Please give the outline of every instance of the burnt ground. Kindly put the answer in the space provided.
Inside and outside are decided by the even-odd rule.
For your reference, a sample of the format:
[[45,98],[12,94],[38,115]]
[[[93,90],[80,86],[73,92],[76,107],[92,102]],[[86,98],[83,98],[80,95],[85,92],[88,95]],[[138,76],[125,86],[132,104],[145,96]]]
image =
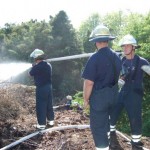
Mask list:
[[[36,132],[36,129],[32,126],[36,123],[35,108],[35,87],[28,86],[17,84],[4,84],[0,86],[0,148],[1,148],[30,134]],[[60,130],[59,131],[48,132],[41,134],[39,134],[9,149],[16,150],[95,150],[95,148],[93,140],[90,129],[86,128],[87,129],[79,129],[74,128],[70,129]],[[80,125],[89,124],[89,118],[82,111],[72,110],[66,110],[65,108],[55,109],[55,127],[71,125]],[[118,134],[117,136],[120,148],[115,150],[123,149],[121,150],[131,150],[131,145],[123,137]],[[150,149],[150,137],[143,137],[142,140],[145,148]]]

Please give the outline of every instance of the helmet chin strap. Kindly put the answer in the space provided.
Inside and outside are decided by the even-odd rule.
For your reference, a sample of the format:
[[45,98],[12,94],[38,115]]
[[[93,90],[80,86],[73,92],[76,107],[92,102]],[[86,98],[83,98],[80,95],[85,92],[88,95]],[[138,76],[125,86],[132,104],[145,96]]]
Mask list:
[[96,47],[96,43],[94,43],[94,45],[98,51],[97,45]]
[[96,47],[96,43],[94,43],[96,49],[98,50],[97,45]]

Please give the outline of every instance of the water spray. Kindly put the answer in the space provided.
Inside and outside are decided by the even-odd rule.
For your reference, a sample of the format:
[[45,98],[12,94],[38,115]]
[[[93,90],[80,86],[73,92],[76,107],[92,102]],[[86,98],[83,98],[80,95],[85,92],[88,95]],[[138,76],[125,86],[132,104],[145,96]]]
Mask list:
[[[5,64],[0,64],[0,83],[5,82],[12,82],[14,78],[15,77],[27,70],[33,66],[29,63],[7,63]],[[83,53],[85,54],[81,54],[69,56],[60,57],[56,58],[46,59],[47,62],[52,62],[59,61],[68,60],[82,58],[89,57],[93,55],[95,53]],[[120,51],[116,52],[119,54],[120,54]]]
[[0,64],[0,83],[5,82],[10,82],[14,79],[13,78],[27,70],[32,66],[30,63],[4,63]]
[[[20,74],[24,72],[33,66],[29,63],[3,63],[1,64],[0,65],[0,83],[9,82],[13,82],[14,78],[16,77]],[[69,56],[62,57],[49,59],[45,60],[48,62],[58,61],[67,60],[81,58],[85,57],[89,57],[94,53],[84,53],[86,54],[82,54]]]

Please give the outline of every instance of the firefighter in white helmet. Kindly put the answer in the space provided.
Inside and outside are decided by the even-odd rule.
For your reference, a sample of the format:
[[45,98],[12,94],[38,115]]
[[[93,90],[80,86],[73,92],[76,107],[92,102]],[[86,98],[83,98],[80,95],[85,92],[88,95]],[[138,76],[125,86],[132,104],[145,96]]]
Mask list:
[[39,57],[43,57],[44,59],[44,52],[43,51],[39,49],[35,49],[30,55],[30,57],[34,57],[32,58],[37,59]]
[[45,57],[44,53],[43,51],[39,49],[35,49],[30,55],[30,57],[33,57],[35,61],[35,66],[34,64],[29,73],[29,74],[34,77],[34,79],[36,87],[36,106],[37,122],[38,122],[36,126],[37,129],[45,129],[46,127],[46,125],[53,126],[54,124],[54,115],[52,101],[53,97],[52,96],[52,77],[51,79],[52,73],[52,68],[51,64],[44,61]]
[[94,42],[95,45],[97,49],[97,52],[92,55],[89,59],[87,63],[83,72],[82,76],[84,79],[83,91],[84,101],[84,105],[85,109],[89,104],[90,106],[90,126],[95,144],[96,148],[96,150],[109,150],[109,132],[110,134],[109,125],[109,115],[113,109],[113,105],[114,106],[116,102],[116,98],[118,91],[118,80],[121,67],[121,62],[119,58],[114,51],[110,48],[108,46],[109,41],[110,41],[116,38],[110,34],[109,30],[106,26],[102,25],[98,25],[93,31],[90,36],[90,37],[89,41]]
[[[131,141],[133,150],[141,150],[142,148],[143,143],[141,142],[142,132],[142,108],[143,88],[143,70],[140,68],[144,65],[149,65],[149,62],[145,59],[135,54],[135,50],[139,48],[141,48],[140,47],[135,39],[132,35],[128,34],[129,35],[126,35],[120,40],[119,45],[122,47],[125,57],[122,58],[122,68],[121,72],[120,77],[125,83],[122,88],[119,94],[118,101],[118,102],[112,114],[111,115],[111,135],[112,135],[111,139],[114,139],[116,128],[115,130],[116,123],[120,114],[124,107],[127,112],[129,118],[131,130],[131,136],[132,140]],[[112,147],[116,148],[116,144],[112,142]]]

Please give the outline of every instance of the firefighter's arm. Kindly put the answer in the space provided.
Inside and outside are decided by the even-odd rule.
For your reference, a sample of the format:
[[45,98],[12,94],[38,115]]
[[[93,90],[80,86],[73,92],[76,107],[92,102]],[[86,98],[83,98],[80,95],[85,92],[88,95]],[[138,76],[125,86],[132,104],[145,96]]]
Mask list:
[[149,75],[150,75],[150,65],[144,65],[140,68]]
[[83,90],[84,106],[84,108],[87,108],[89,104],[89,99],[93,88],[94,82],[90,80],[85,79],[84,81]]

